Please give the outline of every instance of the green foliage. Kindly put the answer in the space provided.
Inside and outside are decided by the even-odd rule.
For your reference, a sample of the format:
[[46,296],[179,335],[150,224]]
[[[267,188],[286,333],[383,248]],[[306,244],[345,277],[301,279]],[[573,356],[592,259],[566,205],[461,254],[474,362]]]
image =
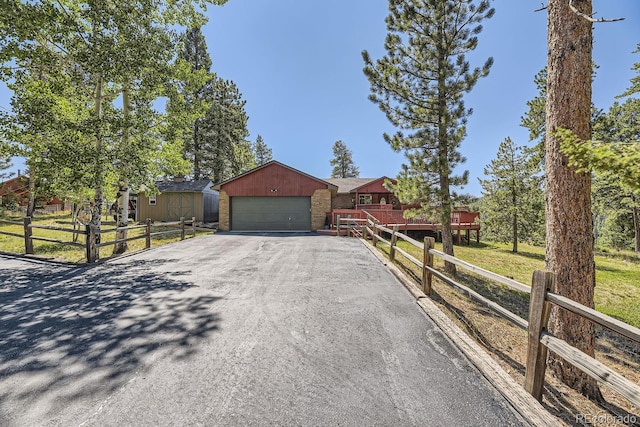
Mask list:
[[[488,1],[470,2],[431,0],[424,1],[406,0],[391,0],[389,4],[389,14],[386,20],[388,32],[385,43],[386,55],[374,63],[366,50],[362,53],[365,64],[364,72],[371,86],[370,100],[378,105],[393,125],[400,129],[393,135],[384,135],[385,139],[395,151],[404,151],[407,159],[397,179],[396,193],[403,204],[421,204],[424,211],[440,205],[442,224],[450,225],[451,199],[451,186],[460,186],[467,182],[468,174],[453,175],[454,168],[465,160],[457,149],[466,134],[466,120],[472,111],[464,106],[463,95],[471,90],[480,78],[488,74],[494,59],[489,58],[482,67],[471,69],[465,55],[476,48],[482,27],[481,22],[495,14]],[[451,254],[453,249],[450,244],[445,250]]]
[[245,138],[249,135],[247,127],[248,117],[244,109],[246,101],[242,100],[242,95],[233,81],[216,78],[214,82],[211,95],[212,105],[199,124],[203,137],[202,154],[200,162],[200,168],[202,175],[211,178],[216,184],[232,177],[241,171],[248,170],[252,164],[255,165],[255,155],[252,160],[246,155],[237,155],[241,153],[248,154],[246,147],[241,146],[246,143]]
[[495,159],[485,167],[484,172],[489,178],[479,181],[483,189],[483,197],[480,204],[483,228],[483,233],[488,239],[503,242],[511,242],[513,252],[518,252],[518,241],[527,241],[531,243],[540,243],[544,241],[544,198],[542,188],[542,179],[538,172],[538,165],[535,154],[535,150],[517,146],[510,138],[506,138],[500,145]]
[[[624,97],[632,95],[640,92],[640,63],[634,63],[633,68],[631,69],[635,70],[637,75],[631,78],[631,86],[622,94],[618,97]],[[633,53],[640,53],[640,42],[636,49]]]
[[183,156],[191,166],[194,179],[210,178],[217,183],[256,166],[255,155],[250,145],[245,139],[248,135],[247,124],[248,118],[244,110],[245,103],[240,92],[233,81],[218,78],[210,69],[212,62],[208,53],[205,40],[199,28],[191,28],[183,35],[179,59],[181,72],[174,82],[176,90],[171,93],[169,107],[171,120],[172,136],[184,142]]
[[578,172],[587,172],[593,170],[603,173],[616,173],[621,184],[635,190],[640,190],[640,170],[637,166],[640,162],[640,147],[637,143],[633,144],[609,143],[591,140],[587,141],[580,140],[573,132],[567,129],[558,129],[555,134],[561,141],[561,150],[569,159],[569,165],[575,167]]
[[3,172],[12,167],[11,160],[10,156],[5,158],[1,157],[0,158],[0,183],[7,179],[11,177],[11,173]]
[[261,136],[262,135],[258,135],[254,144],[253,149],[257,166],[265,164],[272,160],[272,149],[268,147]]
[[547,81],[547,71],[546,67],[534,76],[534,82],[538,91],[538,95],[531,100],[527,102],[528,110],[525,116],[521,117],[521,126],[529,129],[529,141],[539,140],[543,143],[545,138],[546,104],[546,97],[547,91],[546,87]]
[[[12,102],[13,116],[2,120],[3,141],[10,141],[12,152],[26,157],[29,170],[61,195],[82,193],[88,187],[95,189],[96,210],[101,206],[104,185],[117,185],[119,180],[126,179],[134,185],[149,183],[164,171],[184,167],[173,157],[182,143],[181,139],[162,140],[172,136],[171,126],[164,127],[165,120],[152,106],[154,100],[171,94],[171,80],[186,70],[177,58],[175,27],[202,25],[205,20],[201,11],[209,4],[221,4],[225,1],[167,1],[137,0],[125,3],[108,0],[97,2],[65,0],[54,2],[5,2],[0,20],[0,59],[2,77],[14,92]],[[119,103],[126,95],[130,102]],[[160,156],[170,154],[168,159]]]
[[243,140],[236,143],[233,147],[233,158],[231,176],[235,176],[248,171],[258,166],[252,145],[250,141]]
[[329,165],[333,166],[331,178],[354,178],[359,176],[359,170],[355,165],[352,158],[352,153],[343,141],[339,140],[334,143],[332,150],[334,156]]

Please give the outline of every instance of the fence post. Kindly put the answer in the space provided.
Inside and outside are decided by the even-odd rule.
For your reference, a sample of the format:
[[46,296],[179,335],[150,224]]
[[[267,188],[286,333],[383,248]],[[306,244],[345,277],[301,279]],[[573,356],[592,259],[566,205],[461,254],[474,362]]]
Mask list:
[[372,229],[372,245],[375,247],[377,244],[377,219],[375,219],[373,220]]
[[151,246],[151,220],[152,219],[148,218],[146,220],[146,228],[145,232],[146,240],[146,247],[148,250]]
[[31,221],[31,217],[25,217],[24,220],[24,233],[25,249],[25,253],[28,254],[32,254],[34,253],[33,244],[33,240],[31,239],[32,233],[32,228],[30,227]]
[[95,226],[91,224],[87,224],[85,228],[86,244],[86,257],[88,263],[92,263],[96,262],[97,258],[97,249],[96,234],[96,230]]
[[180,240],[184,240],[185,238],[185,219],[184,217],[180,217],[180,227],[181,231],[180,236]]
[[364,224],[363,232],[362,230],[363,239],[366,241],[368,238],[368,230],[369,220],[367,217]]
[[194,238],[196,235],[196,217],[192,217],[192,232]]
[[547,348],[539,342],[542,332],[546,330],[549,318],[551,304],[546,301],[546,293],[555,291],[555,275],[551,272],[536,270],[533,274],[530,300],[530,304],[528,326],[528,343],[526,369],[524,385],[525,390],[535,397],[538,401],[542,401],[542,396],[546,366],[547,352]]
[[430,250],[434,249],[435,243],[435,239],[431,237],[424,237],[423,254],[423,260],[422,279],[423,291],[425,295],[429,296],[431,292],[432,282],[432,273],[426,268],[428,267],[433,268],[434,261],[434,257]]
[[339,237],[340,237],[340,222],[341,220],[340,215],[337,215],[336,218],[336,236]]
[[397,235],[399,227],[398,223],[397,225],[394,225],[393,231],[390,243],[390,248],[389,255],[390,261],[394,262],[395,254],[395,247],[397,243]]

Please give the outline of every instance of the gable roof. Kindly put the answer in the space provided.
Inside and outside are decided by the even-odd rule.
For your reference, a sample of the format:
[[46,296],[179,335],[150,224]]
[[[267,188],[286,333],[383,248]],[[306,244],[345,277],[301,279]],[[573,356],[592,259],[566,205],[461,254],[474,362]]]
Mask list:
[[155,184],[160,192],[200,192],[211,187],[213,181],[205,179],[204,180],[188,181],[177,182],[173,181],[156,181]]
[[378,179],[379,178],[327,178],[326,181],[333,184],[338,187],[338,193],[349,193],[353,191],[357,188],[365,185],[369,183]]
[[374,178],[330,178],[325,180],[337,186],[338,186],[338,193],[353,193],[357,191],[357,190],[380,180],[390,179],[385,176]]
[[29,193],[29,188],[28,184],[29,180],[28,176],[24,175],[20,175],[10,179],[0,184],[0,195],[6,195],[10,194],[21,195],[25,195]]
[[270,161],[271,162],[266,163],[244,173],[237,176],[231,178],[221,183],[215,185],[213,188],[219,191],[221,187],[231,182],[242,178],[257,171],[265,168],[275,164],[316,181],[328,186],[329,188],[335,190],[338,186],[326,180],[320,179],[296,169],[284,164],[274,160]]

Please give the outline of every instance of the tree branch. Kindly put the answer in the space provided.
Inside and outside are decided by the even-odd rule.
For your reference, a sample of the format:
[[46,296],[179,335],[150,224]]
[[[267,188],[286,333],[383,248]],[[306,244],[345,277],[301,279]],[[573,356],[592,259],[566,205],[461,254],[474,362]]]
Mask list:
[[574,13],[575,13],[579,16],[593,23],[602,22],[612,22],[624,20],[626,18],[618,18],[608,19],[604,18],[596,19],[586,14],[579,11],[573,4],[573,0],[569,0],[569,6]]

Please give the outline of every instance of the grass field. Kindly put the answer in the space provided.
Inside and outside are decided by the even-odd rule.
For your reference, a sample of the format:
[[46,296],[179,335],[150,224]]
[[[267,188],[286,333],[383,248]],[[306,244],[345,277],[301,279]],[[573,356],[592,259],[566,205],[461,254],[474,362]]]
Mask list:
[[[619,252],[610,251],[597,253],[595,258],[596,266],[596,281],[595,302],[597,310],[634,326],[640,327],[640,259],[640,255],[630,252]],[[524,284],[530,285],[533,271],[537,269],[544,270],[545,248],[519,244],[519,252],[515,254],[511,251],[511,245],[490,242],[477,244],[473,243],[469,246],[455,246],[454,251],[456,257],[488,270],[516,280]],[[407,243],[400,241],[399,246],[421,259],[422,251]],[[436,249],[441,250],[441,244],[436,243]],[[476,286],[479,281],[475,280]]]
[[[33,240],[34,255],[57,260],[78,263],[86,262],[85,248],[56,243]],[[73,230],[69,211],[56,214],[40,214],[31,222],[36,225],[55,226]],[[25,244],[23,238],[0,234],[0,251],[21,254],[25,254]],[[33,236],[70,242],[74,241],[74,234],[65,231],[33,229]],[[160,236],[154,236],[151,240],[152,247],[174,242],[180,240],[180,232]],[[0,231],[9,232],[22,235],[24,231],[24,225],[0,224]],[[128,242],[129,252],[145,249],[145,238]],[[104,259],[112,256],[113,245],[100,247],[100,258]],[[115,240],[115,232],[105,233],[101,236],[102,243]],[[128,237],[143,236],[144,228],[128,230]],[[20,222],[24,221],[21,216],[15,216],[3,215],[0,219]],[[152,226],[151,232],[168,231],[167,227]],[[77,242],[84,244],[85,240],[85,235],[77,235]],[[105,223],[102,229],[107,230],[115,228],[113,224]],[[191,230],[187,227],[186,234],[187,238],[191,236]],[[196,235],[207,234],[198,231]],[[103,218],[104,222],[112,218]]]

